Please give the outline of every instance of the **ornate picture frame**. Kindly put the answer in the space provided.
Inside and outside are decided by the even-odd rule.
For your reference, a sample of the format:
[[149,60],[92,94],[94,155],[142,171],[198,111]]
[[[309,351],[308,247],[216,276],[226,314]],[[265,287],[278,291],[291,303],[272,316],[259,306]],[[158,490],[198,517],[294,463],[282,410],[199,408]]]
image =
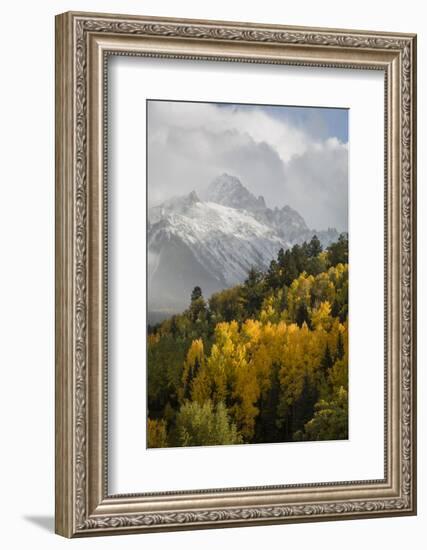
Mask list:
[[[70,12],[56,16],[56,510],[56,533],[69,537],[257,525],[297,522],[409,515],[416,514],[416,80],[416,35],[409,34],[289,27],[230,22],[202,21]],[[341,482],[141,494],[111,495],[108,491],[107,398],[106,277],[107,251],[106,242],[107,60],[110,55],[178,58],[210,61],[226,61],[375,70],[383,71],[385,79],[384,115],[385,125],[385,266],[386,290],[385,331],[385,420],[384,479]]]

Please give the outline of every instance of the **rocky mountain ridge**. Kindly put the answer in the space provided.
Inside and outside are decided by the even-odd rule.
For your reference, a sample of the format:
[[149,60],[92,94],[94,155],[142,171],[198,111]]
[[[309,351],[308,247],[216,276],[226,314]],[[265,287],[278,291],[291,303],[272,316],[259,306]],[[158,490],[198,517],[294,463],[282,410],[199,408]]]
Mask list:
[[265,270],[280,248],[285,249],[308,240],[316,233],[323,246],[327,246],[338,238],[338,233],[334,228],[319,232],[309,228],[301,215],[289,206],[271,209],[267,207],[262,196],[256,197],[234,176],[224,174],[214,179],[201,198],[194,190],[187,195],[168,199],[161,204],[150,208],[148,214],[148,301],[149,323],[156,322],[187,307],[190,293],[194,286],[200,286],[206,298],[214,292],[243,282],[251,266]]

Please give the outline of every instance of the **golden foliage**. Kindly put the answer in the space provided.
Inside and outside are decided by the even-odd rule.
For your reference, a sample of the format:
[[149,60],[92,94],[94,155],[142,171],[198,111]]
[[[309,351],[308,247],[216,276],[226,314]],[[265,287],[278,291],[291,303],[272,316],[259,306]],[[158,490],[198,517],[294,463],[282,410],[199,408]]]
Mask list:
[[162,420],[154,420],[149,418],[147,425],[147,444],[148,448],[156,448],[167,447],[167,440],[166,421],[161,419]]
[[[201,296],[192,297],[192,309],[165,321],[148,336],[151,399],[150,412],[155,412],[148,421],[148,447],[162,447],[172,443],[177,445],[224,444],[256,441],[301,439],[346,438],[348,375],[348,263],[330,263],[331,252],[322,252],[307,259],[306,266],[295,268],[287,283],[283,284],[286,273],[283,266],[293,258],[282,251],[265,276],[253,270],[245,284],[215,294],[210,298],[208,307]],[[332,253],[338,257],[345,257],[345,241],[341,240]],[[195,313],[196,301],[203,302],[203,307]],[[295,260],[303,248],[296,247]]]

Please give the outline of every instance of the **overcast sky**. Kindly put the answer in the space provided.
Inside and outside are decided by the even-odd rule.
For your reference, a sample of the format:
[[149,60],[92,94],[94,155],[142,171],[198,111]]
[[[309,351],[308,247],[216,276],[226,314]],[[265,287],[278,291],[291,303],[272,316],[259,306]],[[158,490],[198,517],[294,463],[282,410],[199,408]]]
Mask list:
[[310,228],[321,230],[334,227],[341,231],[348,231],[348,111],[344,109],[310,108],[160,101],[149,100],[148,105],[148,194],[150,205],[159,203],[169,197],[186,194],[194,190],[200,194],[216,176],[226,172],[237,177],[256,196],[263,195],[269,207],[288,205],[297,210],[305,219]]

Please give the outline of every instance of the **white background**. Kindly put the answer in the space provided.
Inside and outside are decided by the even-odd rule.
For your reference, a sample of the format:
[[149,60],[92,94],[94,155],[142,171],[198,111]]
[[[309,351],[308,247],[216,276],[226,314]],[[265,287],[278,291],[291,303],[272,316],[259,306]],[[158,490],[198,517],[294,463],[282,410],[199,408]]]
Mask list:
[[[110,211],[109,226],[109,318],[109,394],[110,494],[208,488],[274,485],[317,482],[382,479],[384,475],[383,415],[384,373],[383,279],[384,213],[384,74],[377,71],[357,71],[227,63],[201,63],[196,61],[164,60],[119,57],[110,61],[109,168]],[[146,173],[145,152],[146,97],[164,99],[233,102],[323,106],[349,108],[349,152],[350,314],[349,441],[341,441],[146,450],[145,443],[146,350],[144,335],[146,299],[145,230]]]
[[[262,545],[307,548],[311,546],[331,550],[381,547],[387,549],[422,548],[427,526],[425,511],[426,477],[424,472],[426,435],[425,422],[427,411],[423,395],[426,389],[425,362],[425,314],[427,303],[423,282],[425,278],[425,225],[421,214],[427,208],[426,195],[422,184],[425,178],[425,166],[421,157],[419,163],[419,354],[419,516],[414,517],[161,534],[67,541],[52,534],[54,502],[54,409],[53,405],[54,341],[53,287],[54,277],[54,59],[53,14],[70,9],[202,18],[240,20],[302,25],[410,31],[419,33],[419,57],[418,90],[425,93],[425,71],[422,2],[408,0],[403,4],[389,1],[346,3],[339,1],[282,3],[272,0],[258,2],[219,0],[212,2],[149,0],[142,2],[99,0],[43,2],[38,4],[16,0],[2,6],[2,52],[1,119],[1,177],[0,226],[2,261],[1,278],[1,361],[0,408],[2,447],[0,475],[2,532],[1,543],[3,548],[63,548],[67,545],[82,548],[149,548],[153,550],[167,548],[230,548],[234,546],[257,549]],[[425,150],[426,111],[420,100],[419,111],[419,152]]]

